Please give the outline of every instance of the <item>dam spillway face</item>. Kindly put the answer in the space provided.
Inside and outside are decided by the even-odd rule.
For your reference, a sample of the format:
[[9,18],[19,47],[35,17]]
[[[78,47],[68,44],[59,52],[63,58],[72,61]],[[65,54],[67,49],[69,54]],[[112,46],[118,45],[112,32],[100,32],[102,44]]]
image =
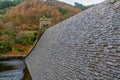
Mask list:
[[120,80],[120,0],[117,1],[111,4],[111,0],[106,0],[106,1],[95,6],[87,10],[68,19],[62,22],[47,30],[43,35],[33,50],[30,54],[26,59],[26,62],[30,72],[33,80]]

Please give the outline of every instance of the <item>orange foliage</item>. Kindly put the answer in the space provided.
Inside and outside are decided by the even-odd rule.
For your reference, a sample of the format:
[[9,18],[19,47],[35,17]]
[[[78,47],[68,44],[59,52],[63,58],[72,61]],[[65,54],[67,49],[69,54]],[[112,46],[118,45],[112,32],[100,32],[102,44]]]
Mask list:
[[[33,28],[33,26],[38,26],[39,24],[39,20],[42,15],[46,14],[51,16],[52,20],[52,25],[56,24],[61,21],[71,16],[76,14],[81,11],[81,10],[70,5],[66,4],[62,2],[57,2],[51,3],[53,2],[49,3],[39,0],[27,0],[17,6],[12,8],[11,10],[6,13],[5,18],[9,21],[11,21],[15,24],[13,25],[24,27],[23,24],[27,26],[27,27],[30,26],[28,27]],[[66,15],[62,15],[59,11],[58,8],[60,7],[68,10],[68,13]]]

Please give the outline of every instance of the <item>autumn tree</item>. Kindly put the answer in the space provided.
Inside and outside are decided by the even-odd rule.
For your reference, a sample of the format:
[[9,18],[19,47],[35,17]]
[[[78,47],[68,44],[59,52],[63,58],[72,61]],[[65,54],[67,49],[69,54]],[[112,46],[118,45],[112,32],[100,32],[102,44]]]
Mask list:
[[[75,8],[75,7],[62,2],[57,2],[59,1],[51,3],[48,2],[48,3],[41,0],[28,0],[26,1],[25,1],[19,5],[16,5],[18,6],[12,8],[11,10],[6,13],[5,17],[8,21],[12,21],[14,25],[20,26],[23,27],[26,26],[26,28],[33,29],[34,27],[39,25],[39,20],[42,15],[49,15],[50,18],[51,16],[52,21],[52,25],[54,25],[63,20],[71,16],[76,14],[81,11],[79,8]],[[24,26],[23,25],[24,23]]]

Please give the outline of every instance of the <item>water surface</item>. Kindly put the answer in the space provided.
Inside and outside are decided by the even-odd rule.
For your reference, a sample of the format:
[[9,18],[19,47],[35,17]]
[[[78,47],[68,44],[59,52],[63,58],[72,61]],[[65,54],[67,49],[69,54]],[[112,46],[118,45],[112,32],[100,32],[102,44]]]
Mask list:
[[24,62],[24,60],[20,59],[11,59],[9,60],[1,60],[0,63],[0,80],[32,80],[28,70]]

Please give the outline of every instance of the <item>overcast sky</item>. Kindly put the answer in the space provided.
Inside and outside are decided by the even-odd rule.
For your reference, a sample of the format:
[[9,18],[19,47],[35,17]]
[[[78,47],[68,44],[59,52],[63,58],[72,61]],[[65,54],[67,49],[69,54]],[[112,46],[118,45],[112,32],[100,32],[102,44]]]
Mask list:
[[61,1],[74,5],[74,2],[83,3],[81,4],[88,5],[95,4],[105,1],[103,0],[58,0]]

